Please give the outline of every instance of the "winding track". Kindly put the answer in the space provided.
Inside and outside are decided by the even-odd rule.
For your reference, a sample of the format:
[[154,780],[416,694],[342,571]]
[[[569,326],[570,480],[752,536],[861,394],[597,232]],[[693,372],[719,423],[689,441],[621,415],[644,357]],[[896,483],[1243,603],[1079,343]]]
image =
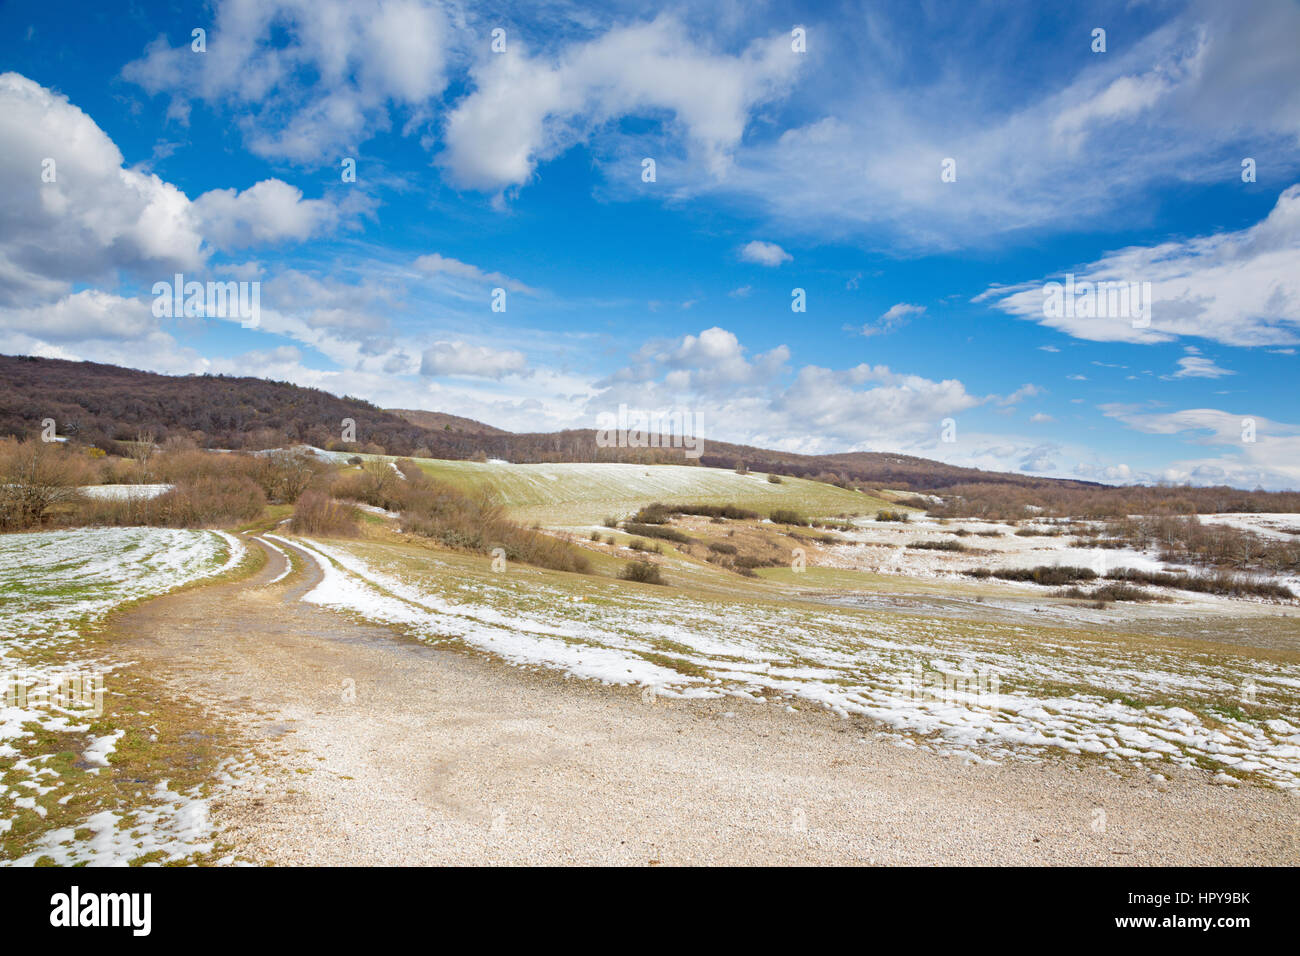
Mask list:
[[1300,799],[1274,791],[1207,786],[1202,775],[1178,776],[1158,788],[1139,773],[1120,780],[1088,764],[1075,770],[1057,763],[977,766],[880,742],[860,723],[732,701],[644,703],[638,693],[518,670],[487,659],[426,646],[298,599],[320,579],[314,562],[299,551],[304,568],[279,580],[285,557],[267,547],[268,564],[253,578],[186,590],[148,602],[118,617],[114,631],[121,650],[180,692],[196,697],[259,735],[273,784],[265,793],[238,792],[214,806],[214,817],[243,856],[266,863],[348,864],[518,863],[1165,864],[1294,864],[1300,861]]

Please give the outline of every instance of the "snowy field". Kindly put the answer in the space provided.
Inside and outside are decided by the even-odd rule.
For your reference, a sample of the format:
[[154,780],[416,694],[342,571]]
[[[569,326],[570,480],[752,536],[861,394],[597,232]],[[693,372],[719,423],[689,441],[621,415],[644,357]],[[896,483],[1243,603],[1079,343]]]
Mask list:
[[1242,530],[1249,531],[1274,540],[1300,541],[1300,515],[1289,513],[1253,514],[1230,513],[1200,515],[1199,520],[1204,523],[1225,525]]
[[[521,666],[557,669],[574,677],[642,687],[663,697],[732,697],[793,707],[813,705],[872,719],[901,746],[924,746],[976,760],[1039,759],[1056,751],[1142,766],[1155,773],[1163,766],[1200,767],[1217,783],[1234,784],[1244,777],[1290,790],[1300,786],[1300,664],[1188,650],[1061,627],[1035,627],[762,601],[741,603],[691,597],[674,590],[523,572],[496,574],[470,573],[453,558],[380,545],[330,545],[301,540],[323,570],[323,581],[304,599],[402,627],[429,641],[453,640]],[[1252,717],[1241,709],[1242,702],[1269,716]]]
[[[468,490],[485,486],[494,490],[516,517],[554,527],[576,527],[599,522],[607,515],[627,516],[641,506],[654,501],[735,504],[765,513],[773,508],[787,508],[818,516],[845,513],[873,513],[880,507],[894,507],[872,496],[823,483],[788,477],[777,483],[769,482],[765,473],[737,474],[734,470],[685,465],[642,465],[626,463],[548,463],[514,464],[495,459],[486,462],[414,459],[429,476]],[[312,451],[334,462],[352,457],[349,453]]]
[[[0,536],[0,697],[0,837],[9,832],[22,813],[47,818],[50,802],[66,802],[74,792],[61,793],[67,780],[49,765],[57,754],[23,757],[18,745],[37,734],[74,734],[85,741],[78,764],[90,775],[108,766],[121,732],[96,733],[106,697],[111,701],[113,676],[102,663],[78,650],[79,629],[127,602],[164,593],[176,587],[233,568],[245,554],[242,542],[225,532],[146,528],[97,528]],[[30,864],[45,855],[61,863],[118,864],[156,850],[173,859],[201,850],[207,837],[202,801],[164,789],[153,806],[126,811],[107,807],[72,828],[55,829],[43,834],[35,847],[11,863]],[[85,840],[73,840],[75,828],[92,834]]]
[[[1157,549],[1074,547],[1071,532],[1026,536],[1014,534],[1019,529],[1050,531],[1067,522],[1038,521],[1021,523],[1018,527],[975,519],[951,519],[942,524],[932,518],[914,515],[905,523],[857,519],[851,531],[837,533],[838,538],[855,546],[821,548],[818,561],[821,566],[883,574],[894,574],[921,579],[940,579],[976,569],[995,570],[1030,568],[1041,566],[1067,566],[1088,568],[1100,576],[1119,570],[1204,572],[1193,565],[1163,562]],[[1202,515],[1200,521],[1230,525],[1274,538],[1292,537],[1279,529],[1300,524],[1293,515]],[[1174,591],[1183,602],[1203,608],[1239,606],[1243,600]],[[1052,589],[1034,585],[993,579],[987,584],[1011,594],[1021,593],[1047,595]],[[1300,580],[1290,575],[1242,574],[1246,577],[1288,586],[1300,595]],[[937,551],[907,546],[916,543],[959,542],[965,551]],[[1099,522],[1069,522],[1101,528]]]
[[148,500],[159,496],[172,489],[173,485],[169,484],[114,484],[110,485],[100,485],[82,486],[79,490],[82,494],[90,498],[114,500]]

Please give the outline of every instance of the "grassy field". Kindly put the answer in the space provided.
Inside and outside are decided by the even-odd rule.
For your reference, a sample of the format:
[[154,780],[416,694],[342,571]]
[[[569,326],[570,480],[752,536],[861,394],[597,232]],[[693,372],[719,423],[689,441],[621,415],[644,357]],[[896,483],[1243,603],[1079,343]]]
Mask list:
[[824,517],[847,513],[873,513],[880,507],[894,507],[879,498],[815,481],[786,477],[779,483],[769,483],[765,473],[741,475],[729,470],[680,465],[640,465],[617,463],[506,464],[421,459],[416,463],[431,476],[468,490],[484,485],[495,489],[517,520],[549,527],[582,527],[599,523],[606,515],[625,516],[654,501],[739,505],[765,514],[773,509],[786,508],[811,516]]
[[1038,759],[1056,754],[1104,760],[1116,768],[1200,767],[1220,782],[1252,781],[1287,788],[1300,786],[1300,761],[1295,756],[1300,656],[1293,652],[1240,648],[1046,621],[997,619],[946,614],[941,607],[905,615],[877,609],[829,606],[783,588],[778,580],[744,581],[732,575],[732,595],[696,588],[681,564],[669,563],[667,588],[512,565],[495,573],[482,558],[412,547],[394,536],[387,541],[304,542],[327,573],[311,600],[392,625],[435,643],[454,643],[522,666],[561,670],[576,677],[648,687],[661,696],[761,699],[794,707],[823,706],[914,744],[983,759]]

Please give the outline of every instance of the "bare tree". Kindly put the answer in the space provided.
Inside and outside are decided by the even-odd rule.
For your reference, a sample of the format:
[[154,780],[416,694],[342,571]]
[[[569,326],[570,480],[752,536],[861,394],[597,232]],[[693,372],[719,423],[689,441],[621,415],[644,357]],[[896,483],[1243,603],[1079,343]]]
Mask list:
[[77,495],[78,485],[86,478],[87,466],[74,452],[60,444],[30,439],[22,442],[7,441],[0,444],[0,526],[8,528],[23,528],[41,524],[55,505],[73,500]]
[[151,430],[141,430],[136,433],[135,441],[131,445],[130,457],[136,462],[141,477],[147,480],[148,476],[148,463],[155,450],[155,433]]
[[276,450],[260,457],[254,475],[269,500],[275,502],[294,503],[309,486],[316,476],[325,470],[325,466],[309,453],[301,450]]

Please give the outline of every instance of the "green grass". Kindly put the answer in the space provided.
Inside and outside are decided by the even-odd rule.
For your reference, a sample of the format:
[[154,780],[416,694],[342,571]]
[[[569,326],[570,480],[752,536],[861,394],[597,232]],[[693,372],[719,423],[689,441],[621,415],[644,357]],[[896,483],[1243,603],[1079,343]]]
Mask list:
[[416,462],[430,476],[469,491],[486,484],[499,494],[515,520],[552,527],[598,525],[607,514],[628,515],[650,502],[680,503],[733,504],[766,514],[775,509],[788,509],[819,518],[845,513],[873,514],[885,502],[871,495],[805,479],[787,477],[779,484],[768,483],[765,473],[738,475],[732,470],[682,465],[642,465],[615,463],[500,464],[422,459]]

